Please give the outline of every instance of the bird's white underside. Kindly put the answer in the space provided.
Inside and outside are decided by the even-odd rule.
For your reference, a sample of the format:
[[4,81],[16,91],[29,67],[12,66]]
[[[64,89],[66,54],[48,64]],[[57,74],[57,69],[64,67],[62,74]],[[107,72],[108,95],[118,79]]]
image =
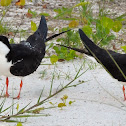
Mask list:
[[6,56],[9,52],[10,50],[4,43],[0,41],[0,76],[3,75],[9,77],[9,76],[13,76],[10,72],[10,67],[12,66],[12,62],[7,62],[7,60]]

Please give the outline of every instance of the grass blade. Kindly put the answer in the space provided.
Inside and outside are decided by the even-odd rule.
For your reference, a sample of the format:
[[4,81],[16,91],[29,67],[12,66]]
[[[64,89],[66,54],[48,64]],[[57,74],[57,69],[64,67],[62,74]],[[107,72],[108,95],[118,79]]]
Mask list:
[[31,102],[29,103],[16,114],[22,113],[25,109]]
[[50,114],[38,114],[30,115],[26,114],[28,115],[21,115],[13,117],[14,118],[20,118],[33,117],[37,117],[46,116],[50,116]]
[[55,77],[55,73],[54,75],[56,66],[55,64],[53,73],[52,77],[50,90],[49,96],[51,96],[52,91],[53,81]]
[[42,90],[38,99],[37,103],[39,103],[44,90],[45,86],[44,86]]

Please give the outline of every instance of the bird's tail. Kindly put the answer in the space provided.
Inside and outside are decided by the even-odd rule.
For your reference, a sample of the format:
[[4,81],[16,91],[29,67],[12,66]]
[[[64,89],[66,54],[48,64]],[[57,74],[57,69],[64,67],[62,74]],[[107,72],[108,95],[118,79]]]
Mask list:
[[59,44],[56,45],[58,45],[66,48],[71,49],[78,52],[86,54],[90,56],[92,55],[87,51],[83,49],[80,49],[67,46]]
[[36,31],[33,35],[35,35],[37,37],[38,36],[39,37],[43,37],[41,38],[45,40],[43,41],[46,41],[47,33],[48,30],[46,20],[44,16],[41,16],[40,24],[39,25],[37,30]]
[[46,39],[46,42],[58,36],[71,30],[71,29],[64,31],[57,34],[55,34],[51,36]]
[[99,47],[88,38],[84,32],[80,29],[79,30],[80,37],[86,49],[89,51],[90,55],[95,55],[96,57],[99,51],[100,50],[102,49]]

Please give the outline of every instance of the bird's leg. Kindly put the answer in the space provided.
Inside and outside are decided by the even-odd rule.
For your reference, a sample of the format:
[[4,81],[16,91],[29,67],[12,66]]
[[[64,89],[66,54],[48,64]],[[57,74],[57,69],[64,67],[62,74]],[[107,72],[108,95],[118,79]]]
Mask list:
[[20,95],[23,83],[21,79],[20,88],[17,98],[16,96],[14,99],[20,99]]
[[6,79],[6,92],[5,97],[9,97],[8,90],[9,80],[7,76]]
[[124,96],[124,102],[126,99],[125,92],[125,88],[123,84],[123,88],[122,88]]

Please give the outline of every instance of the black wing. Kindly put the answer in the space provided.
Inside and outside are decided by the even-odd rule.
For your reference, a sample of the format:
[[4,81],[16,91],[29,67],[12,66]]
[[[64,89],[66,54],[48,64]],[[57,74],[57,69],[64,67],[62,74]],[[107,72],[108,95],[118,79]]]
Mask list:
[[14,44],[10,46],[12,47],[12,49],[11,53],[12,57],[11,56],[13,66],[11,66],[10,71],[13,75],[18,76],[26,76],[32,73],[37,69],[41,62],[41,61],[45,54],[45,47],[43,47],[41,52],[44,52],[40,54],[40,52],[31,48],[28,48],[27,46],[20,44]]

